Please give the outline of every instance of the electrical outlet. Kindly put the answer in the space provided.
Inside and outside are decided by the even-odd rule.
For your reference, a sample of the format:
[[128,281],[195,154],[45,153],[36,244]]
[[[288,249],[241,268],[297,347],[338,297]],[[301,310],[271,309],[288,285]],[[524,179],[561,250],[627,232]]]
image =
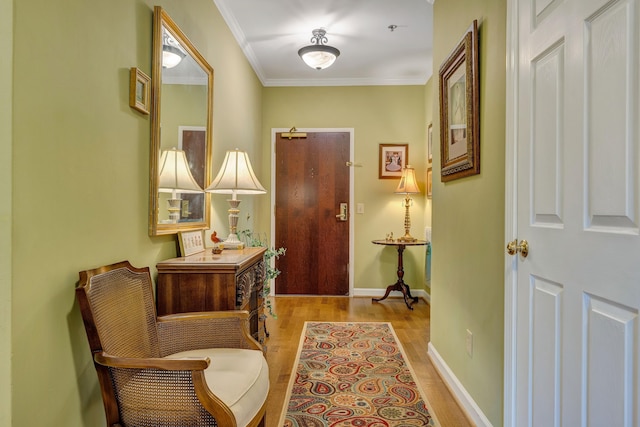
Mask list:
[[466,351],[469,357],[473,357],[473,336],[472,332],[468,329],[466,331]]

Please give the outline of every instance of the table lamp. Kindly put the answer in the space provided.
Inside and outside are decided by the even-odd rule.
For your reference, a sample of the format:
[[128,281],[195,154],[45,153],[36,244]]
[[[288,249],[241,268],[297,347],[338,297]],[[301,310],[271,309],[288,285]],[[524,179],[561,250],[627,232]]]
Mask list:
[[409,165],[407,165],[402,171],[400,182],[395,191],[396,194],[404,194],[405,196],[404,204],[405,210],[405,215],[404,224],[405,232],[404,236],[398,238],[398,241],[413,242],[418,240],[410,235],[410,207],[412,203],[412,200],[409,195],[412,194],[417,194],[421,192],[417,184],[414,168]]
[[195,180],[192,175],[186,157],[185,152],[174,147],[173,149],[162,151],[159,166],[159,179],[158,192],[165,193],[172,193],[171,198],[167,201],[168,205],[169,219],[170,223],[176,223],[180,220],[181,200],[178,193],[203,193],[202,189]]
[[240,200],[236,199],[238,194],[263,194],[267,192],[255,176],[247,153],[236,149],[227,152],[222,165],[213,182],[204,190],[211,193],[226,194],[231,194],[232,198],[227,200],[230,206],[229,211],[229,236],[223,241],[222,245],[224,249],[242,249],[245,245],[237,237],[237,228]]

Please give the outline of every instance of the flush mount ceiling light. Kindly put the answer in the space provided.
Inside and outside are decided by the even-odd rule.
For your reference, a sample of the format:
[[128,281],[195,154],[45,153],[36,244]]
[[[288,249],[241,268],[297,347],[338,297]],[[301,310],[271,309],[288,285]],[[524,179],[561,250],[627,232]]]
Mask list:
[[178,65],[186,55],[182,50],[178,42],[174,39],[165,31],[163,33],[163,55],[162,64],[163,68],[172,68]]
[[310,67],[318,70],[327,68],[332,65],[340,54],[339,49],[324,44],[328,42],[326,35],[326,30],[322,29],[314,29],[312,32],[313,36],[311,40],[312,45],[306,46],[300,49],[298,53],[305,63]]

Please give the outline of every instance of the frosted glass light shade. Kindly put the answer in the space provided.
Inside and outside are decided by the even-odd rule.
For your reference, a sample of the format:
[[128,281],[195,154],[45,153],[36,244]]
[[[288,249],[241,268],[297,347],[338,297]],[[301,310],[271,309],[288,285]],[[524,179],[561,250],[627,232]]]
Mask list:
[[330,46],[322,45],[312,45],[301,48],[298,53],[305,63],[310,67],[318,70],[328,68],[333,64],[340,53],[337,49]]
[[306,46],[298,50],[298,54],[309,67],[319,70],[327,68],[331,66],[335,62],[336,58],[340,55],[340,51],[336,48],[325,44],[328,40],[326,36],[326,30],[321,28],[312,30],[311,45]]

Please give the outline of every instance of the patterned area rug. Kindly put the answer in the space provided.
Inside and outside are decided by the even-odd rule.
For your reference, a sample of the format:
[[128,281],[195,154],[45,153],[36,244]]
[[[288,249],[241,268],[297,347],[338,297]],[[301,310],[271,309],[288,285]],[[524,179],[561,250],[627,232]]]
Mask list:
[[289,385],[287,400],[279,425],[286,427],[393,427],[437,426],[437,422],[428,409],[428,404],[415,381],[402,348],[390,323],[378,322],[369,323],[355,322],[344,323],[322,322],[305,322],[297,358]]

